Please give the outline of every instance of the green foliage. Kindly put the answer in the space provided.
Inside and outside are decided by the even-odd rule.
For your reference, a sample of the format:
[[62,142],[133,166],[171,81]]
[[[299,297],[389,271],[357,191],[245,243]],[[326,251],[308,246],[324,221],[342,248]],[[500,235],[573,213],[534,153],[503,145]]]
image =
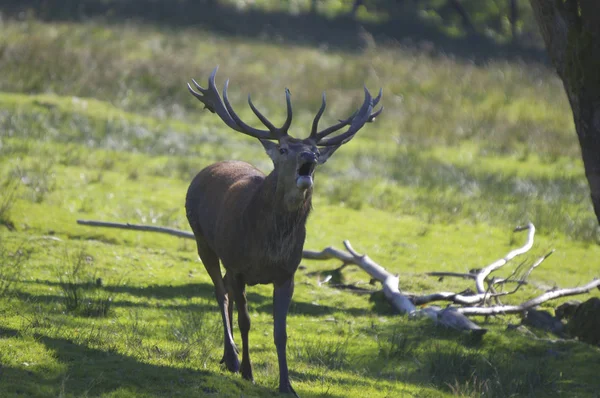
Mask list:
[[202,362],[202,366],[206,368],[210,362],[221,360],[215,353],[219,351],[218,349],[222,341],[220,338],[222,334],[222,325],[217,306],[210,302],[207,307],[213,307],[212,312],[204,312],[198,313],[190,312],[176,311],[170,315],[172,332],[174,337],[182,346],[175,354],[176,360],[183,361],[189,360],[193,354]]
[[510,354],[496,351],[484,352],[467,350],[460,346],[451,345],[447,346],[437,345],[426,357],[424,361],[429,373],[432,383],[440,387],[449,389],[454,395],[469,396],[488,396],[497,397],[537,395],[541,390],[548,394],[556,389],[556,384],[560,379],[560,373],[549,367],[545,361],[537,360],[515,360],[515,357],[525,357],[525,353]]
[[53,191],[55,187],[54,180],[54,175],[52,171],[52,165],[37,159],[27,159],[31,161],[26,165],[22,165],[17,163],[11,172],[15,180],[19,181],[28,188],[27,193],[28,198],[35,203],[39,203],[43,202],[47,195]]
[[22,243],[13,251],[2,245],[0,240],[0,298],[5,298],[13,292],[14,288],[14,284],[19,282],[23,272],[23,268],[27,262],[30,251],[26,243]]
[[295,358],[315,366],[322,366],[331,370],[340,370],[346,368],[350,360],[348,353],[348,348],[349,342],[347,338],[343,340],[327,341],[322,339],[315,341],[309,341],[297,349],[295,353]]
[[399,359],[397,360],[411,359],[415,356],[416,340],[412,339],[400,330],[393,330],[389,336],[377,336],[377,341],[379,349],[378,353],[384,360]]
[[0,198],[0,225],[3,225],[10,229],[14,227],[13,223],[10,218],[10,212],[12,208],[17,197],[17,191],[19,187],[19,183],[13,178],[9,178],[0,185],[2,191],[2,195]]
[[63,303],[66,311],[83,316],[92,317],[104,317],[108,315],[113,298],[111,294],[103,289],[103,280],[100,276],[90,274],[89,268],[94,259],[81,250],[75,255],[71,254],[67,252],[64,259],[67,264],[64,270],[62,265],[57,266],[58,285],[62,291],[63,295]]

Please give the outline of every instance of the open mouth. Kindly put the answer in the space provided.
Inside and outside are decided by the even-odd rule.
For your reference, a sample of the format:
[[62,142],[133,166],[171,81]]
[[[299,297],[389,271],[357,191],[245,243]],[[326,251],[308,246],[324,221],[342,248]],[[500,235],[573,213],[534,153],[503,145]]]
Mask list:
[[296,184],[298,188],[304,190],[310,188],[313,184],[312,175],[316,166],[316,162],[305,162],[298,168],[297,175]]
[[298,170],[298,176],[311,176],[313,172],[316,165],[314,162],[304,162],[306,163],[302,164]]

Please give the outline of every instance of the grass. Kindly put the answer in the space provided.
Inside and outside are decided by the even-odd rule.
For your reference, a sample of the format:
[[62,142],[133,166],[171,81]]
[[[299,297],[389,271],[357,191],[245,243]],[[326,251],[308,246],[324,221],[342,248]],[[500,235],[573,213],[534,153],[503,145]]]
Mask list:
[[69,263],[66,267],[62,264],[58,266],[56,272],[58,281],[58,285],[62,292],[63,298],[63,304],[66,311],[76,313],[82,316],[93,317],[103,317],[108,316],[112,301],[112,296],[102,288],[104,283],[102,278],[96,275],[91,274],[87,268],[93,262],[93,258],[81,250],[74,255],[70,253],[65,253],[65,260]]
[[450,390],[454,395],[467,396],[496,396],[500,397],[515,396],[529,396],[537,394],[541,390],[551,391],[557,388],[555,384],[560,377],[556,372],[549,368],[546,362],[541,360],[526,361],[514,363],[514,356],[501,352],[479,352],[475,350],[467,352],[460,347],[437,346],[435,351],[426,358],[429,373],[433,384]]
[[0,297],[6,298],[14,292],[14,284],[20,280],[24,266],[28,260],[29,250],[26,243],[20,243],[13,252],[4,246],[0,246]]
[[[362,131],[317,172],[314,212],[308,223],[307,248],[318,249],[349,239],[355,247],[400,276],[402,290],[416,292],[465,289],[465,281],[431,279],[423,274],[430,270],[462,272],[489,264],[522,242],[524,236],[510,232],[515,225],[533,221],[539,229],[531,259],[554,247],[557,251],[532,275],[533,280],[508,301],[522,300],[553,286],[576,286],[597,277],[598,235],[568,105],[558,78],[542,65],[500,61],[476,65],[465,60],[418,52],[413,48],[377,46],[374,40],[360,54],[221,37],[192,27],[177,29],[134,24],[52,23],[31,20],[2,22],[0,40],[0,273],[0,355],[2,396],[273,396],[277,386],[277,363],[272,334],[271,287],[258,286],[247,289],[252,328],[250,337],[255,386],[227,373],[218,362],[222,354],[221,329],[211,282],[195,254],[193,242],[155,234],[90,228],[77,225],[75,219],[84,218],[152,224],[187,229],[182,200],[191,177],[204,166],[222,159],[243,159],[266,171],[272,166],[256,141],[228,131],[186,92],[185,84],[192,76],[203,83],[215,64],[220,64],[218,83],[229,77],[232,103],[244,119],[254,120],[244,101],[250,91],[256,104],[277,124],[283,120],[283,87],[290,87],[294,104],[294,135],[301,137],[320,104],[320,92],[327,89],[328,107],[324,125],[351,112],[361,99],[361,84],[384,88],[384,115]],[[600,350],[577,342],[536,339],[505,329],[516,317],[489,319],[485,326],[491,330],[480,342],[426,322],[396,316],[378,294],[361,295],[320,285],[316,276],[337,269],[337,262],[304,262],[299,274],[288,325],[291,379],[301,397],[394,396],[596,396]],[[363,272],[347,266],[343,271],[344,283],[369,282]]]

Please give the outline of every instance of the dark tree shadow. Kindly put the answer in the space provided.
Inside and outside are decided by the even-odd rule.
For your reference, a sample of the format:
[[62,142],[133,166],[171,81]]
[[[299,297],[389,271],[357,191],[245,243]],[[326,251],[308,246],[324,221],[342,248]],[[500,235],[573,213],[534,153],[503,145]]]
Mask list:
[[[120,354],[95,349],[76,344],[68,340],[40,335],[35,335],[35,340],[42,343],[54,354],[56,359],[67,366],[66,371],[59,376],[53,377],[40,372],[34,372],[8,366],[2,366],[2,389],[4,396],[59,396],[62,388],[67,396],[97,396],[121,390],[133,395],[164,396],[180,395],[184,391],[208,394],[215,393],[214,389],[203,387],[210,384],[205,382],[210,373],[205,371],[148,364]],[[18,331],[2,327],[0,331],[0,337],[18,337]]]
[[346,51],[359,51],[365,48],[373,36],[379,43],[412,43],[418,48],[479,62],[484,62],[491,59],[517,59],[529,61],[546,62],[546,54],[542,48],[525,47],[518,44],[500,44],[484,36],[450,37],[434,26],[423,21],[415,10],[405,9],[405,14],[396,15],[385,23],[359,22],[345,16],[330,18],[323,15],[308,13],[294,15],[284,12],[268,12],[254,9],[240,10],[220,3],[216,0],[180,0],[176,2],[169,0],[0,0],[0,12],[11,18],[23,18],[28,12],[45,21],[69,21],[82,22],[92,19],[101,19],[109,23],[118,23],[133,21],[171,28],[195,27],[207,30],[226,36],[249,38],[257,40]]
[[[175,304],[165,303],[160,305],[160,308],[165,309],[199,311],[217,311],[217,305],[214,295],[214,289],[211,283],[190,283],[179,285],[152,285],[143,287],[139,286],[120,285],[116,286],[106,286],[101,288],[107,293],[123,293],[138,297],[145,297],[149,299],[161,299],[165,300],[187,298],[200,298],[204,299],[202,303]],[[384,303],[380,303],[370,308],[341,308],[325,305],[318,305],[293,299],[290,308],[290,314],[313,316],[328,316],[340,311],[356,316],[364,316],[374,312],[380,315],[388,315],[394,312]],[[248,304],[251,311],[268,314],[272,314],[273,310],[272,301],[272,296],[249,291],[247,291]],[[50,304],[63,301],[64,297],[58,294],[32,294],[22,290],[17,296],[23,301],[28,301],[37,303]],[[112,307],[129,307],[156,308],[156,304],[148,302],[135,302],[119,296],[110,302]],[[60,285],[57,281],[39,280],[34,281],[22,280],[23,284],[34,283],[41,284],[60,289]],[[84,290],[96,288],[89,284],[82,283],[74,285]]]
[[[437,390],[456,395],[456,391],[469,391],[469,396],[558,396],[557,391],[566,392],[565,385],[577,386],[577,391],[584,396],[596,396],[597,388],[590,377],[593,372],[573,371],[572,366],[582,364],[592,368],[600,362],[600,351],[587,348],[585,344],[572,341],[552,341],[536,340],[508,332],[509,340],[500,333],[488,335],[482,339],[434,323],[427,319],[409,320],[405,318],[396,322],[391,322],[374,325],[372,330],[363,330],[361,338],[374,339],[378,342],[378,349],[350,356],[342,369],[360,369],[365,378],[387,382],[396,381],[423,388],[423,396],[430,396],[432,391]],[[340,378],[338,374],[328,372],[337,369],[328,366],[329,362],[325,360],[321,369],[311,369],[300,372],[291,370],[292,377],[305,382],[322,383],[325,387],[332,384],[357,388],[365,381],[358,378]]]

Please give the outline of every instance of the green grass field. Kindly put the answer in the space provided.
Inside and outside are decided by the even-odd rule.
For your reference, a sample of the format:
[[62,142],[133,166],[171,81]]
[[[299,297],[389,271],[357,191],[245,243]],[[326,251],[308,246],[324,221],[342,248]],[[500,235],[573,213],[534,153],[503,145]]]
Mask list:
[[[203,84],[218,63],[218,84],[230,79],[230,98],[244,120],[254,120],[244,100],[252,92],[254,101],[276,125],[285,118],[284,87],[291,89],[294,108],[293,136],[306,136],[324,89],[329,102],[323,125],[347,116],[361,101],[363,83],[373,91],[383,86],[385,113],[340,150],[317,172],[314,210],[309,221],[306,248],[341,247],[343,239],[401,277],[401,290],[418,293],[473,288],[466,281],[426,277],[425,271],[465,271],[487,265],[521,244],[525,237],[511,232],[514,227],[532,221],[538,229],[535,246],[525,257],[529,262],[553,248],[557,251],[533,273],[530,284],[506,302],[518,302],[556,286],[573,288],[599,276],[599,229],[593,213],[570,112],[560,81],[546,66],[498,60],[479,65],[454,57],[430,54],[403,47],[380,47],[366,35],[364,51],[353,53],[224,37],[194,28],[174,29],[132,24],[52,23],[31,20],[2,22],[0,26],[0,370],[0,396],[121,397],[276,396],[278,369],[272,333],[271,286],[258,286],[247,289],[253,328],[250,337],[255,386],[228,372],[218,363],[222,353],[220,322],[210,280],[196,256],[194,242],[158,234],[90,228],[75,224],[78,218],[160,225],[188,230],[183,207],[186,188],[196,171],[218,160],[240,158],[266,171],[272,166],[258,141],[230,131],[189,94],[184,84],[192,78]],[[574,341],[557,341],[540,331],[534,337],[505,329],[519,317],[476,319],[491,330],[482,340],[394,314],[381,296],[338,290],[318,282],[340,263],[304,261],[296,279],[297,286],[288,323],[288,354],[293,385],[301,397],[473,396],[597,396],[599,388],[600,349]],[[342,281],[375,290],[365,273],[350,266],[343,271]]]

